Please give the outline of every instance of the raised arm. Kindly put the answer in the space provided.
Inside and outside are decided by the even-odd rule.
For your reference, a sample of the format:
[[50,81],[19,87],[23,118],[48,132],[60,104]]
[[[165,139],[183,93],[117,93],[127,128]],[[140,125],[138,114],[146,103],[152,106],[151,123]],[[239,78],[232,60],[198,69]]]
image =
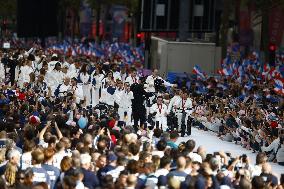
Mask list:
[[39,141],[45,140],[44,139],[44,137],[43,137],[47,129],[51,124],[51,121],[48,121],[45,127],[40,131],[39,136]]
[[55,121],[54,123],[55,127],[58,137],[59,141],[62,137],[63,139],[63,136],[59,128],[58,127],[57,123]]

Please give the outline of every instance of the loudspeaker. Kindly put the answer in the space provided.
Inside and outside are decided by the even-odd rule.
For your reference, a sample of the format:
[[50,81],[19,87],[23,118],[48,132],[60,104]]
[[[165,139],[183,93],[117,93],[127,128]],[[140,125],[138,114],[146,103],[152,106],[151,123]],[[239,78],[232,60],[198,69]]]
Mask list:
[[17,33],[19,37],[41,37],[56,36],[58,33],[58,23],[57,19],[58,5],[58,0],[17,0]]

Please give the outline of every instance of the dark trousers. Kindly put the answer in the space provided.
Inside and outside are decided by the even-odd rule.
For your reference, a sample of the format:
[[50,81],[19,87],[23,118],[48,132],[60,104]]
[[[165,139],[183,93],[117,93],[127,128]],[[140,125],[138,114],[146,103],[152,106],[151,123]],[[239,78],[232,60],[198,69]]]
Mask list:
[[144,125],[145,127],[146,125],[145,126],[146,118],[146,111],[145,107],[142,107],[138,108],[133,108],[133,112],[132,112],[134,123],[134,128],[136,132],[138,129],[138,125],[139,127],[138,123],[140,120],[140,126]]
[[182,120],[181,127],[181,135],[182,137],[186,134],[185,133],[189,136],[191,135],[191,131],[192,119],[191,117],[188,117],[188,119],[186,123],[185,120]]

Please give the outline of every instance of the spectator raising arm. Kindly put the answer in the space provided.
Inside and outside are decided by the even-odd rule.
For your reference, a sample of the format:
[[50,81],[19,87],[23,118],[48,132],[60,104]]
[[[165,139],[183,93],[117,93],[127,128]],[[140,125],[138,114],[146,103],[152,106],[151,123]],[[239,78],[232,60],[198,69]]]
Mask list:
[[57,135],[58,135],[58,139],[59,141],[62,137],[63,139],[63,136],[59,128],[58,127],[57,122],[54,122],[55,127]]
[[44,135],[47,129],[51,124],[51,121],[48,121],[46,125],[40,132],[38,138],[39,136],[39,140],[40,142],[44,140]]

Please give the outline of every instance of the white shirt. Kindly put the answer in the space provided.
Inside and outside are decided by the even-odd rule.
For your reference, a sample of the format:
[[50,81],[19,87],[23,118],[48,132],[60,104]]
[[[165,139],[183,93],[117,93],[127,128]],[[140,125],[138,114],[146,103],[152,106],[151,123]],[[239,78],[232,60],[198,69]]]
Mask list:
[[164,104],[159,105],[156,103],[152,105],[150,109],[150,113],[155,113],[155,112],[157,113],[155,117],[157,118],[162,117],[166,117],[167,111],[167,106]]
[[59,96],[61,97],[66,96],[66,93],[71,90],[71,86],[69,85],[65,85],[64,82],[61,86],[60,84],[59,91]]
[[282,144],[278,151],[276,155],[277,162],[282,162],[283,164],[284,160],[284,145]]
[[127,73],[120,73],[122,82],[124,83],[127,77]]
[[95,75],[95,70],[91,75],[91,84],[93,83],[92,82],[95,78],[96,84],[94,87],[92,84],[93,87],[97,89],[99,89],[102,85],[102,81],[104,77],[104,75],[103,74],[99,74]]
[[67,72],[70,78],[77,78],[78,76],[78,74],[79,70],[77,70],[74,64],[70,64],[70,65]]
[[27,152],[23,153],[20,159],[21,167],[22,170],[24,170],[30,167],[32,167],[32,159],[31,152]]
[[128,92],[124,90],[121,90],[121,91],[117,89],[115,93],[115,101],[119,106],[121,108],[131,108],[132,103],[132,99],[134,99],[133,94],[133,92],[131,91]]
[[4,64],[0,62],[0,82],[5,80],[5,73]]
[[[107,88],[107,85],[108,87],[111,81],[108,77],[102,79],[102,85],[101,83],[102,88]],[[108,82],[108,86],[107,84]]]
[[268,152],[272,150],[273,150],[275,154],[277,150],[280,142],[280,138],[279,137],[273,141],[268,147],[263,147],[261,148],[263,152]]
[[90,84],[89,83],[90,75],[86,73],[87,74],[81,73],[80,74],[80,79],[84,85]]
[[113,181],[116,181],[119,176],[121,171],[125,170],[125,167],[123,166],[117,166],[115,169],[110,171],[105,174],[108,175],[112,175],[113,179]]
[[115,71],[117,72],[113,72],[113,75],[114,81],[118,80],[122,80],[120,73],[121,72]]
[[85,189],[85,187],[83,183],[84,182],[79,181],[75,182],[77,183],[75,189]]
[[181,110],[183,110],[190,115],[193,111],[192,108],[192,102],[190,98],[185,99],[187,100],[181,98],[173,105],[175,106]]
[[63,151],[61,151],[57,153],[53,156],[53,166],[54,166],[60,169],[60,164],[62,160],[66,155],[67,157],[67,154]]
[[81,85],[76,85],[78,86],[71,86],[71,89],[75,91],[74,96],[75,94],[76,99],[76,103],[79,104],[81,100],[84,100],[84,96],[83,89]]
[[114,94],[115,101],[119,106],[121,109],[122,107],[124,103],[123,104],[124,98],[123,100],[124,96],[124,89],[119,89],[118,87]]
[[55,67],[55,64],[59,62],[60,61],[50,61],[48,64],[48,71],[52,71]]
[[113,106],[115,101],[115,94],[114,96],[115,92],[112,96],[111,94],[107,92],[107,88],[103,88],[105,89],[102,89],[101,93],[101,97],[99,101],[107,104]]
[[176,105],[176,102],[181,100],[181,97],[179,95],[175,95],[170,101],[170,102],[168,106],[168,113],[170,113],[174,105],[175,103]]
[[29,83],[30,81],[30,74],[34,72],[34,70],[32,69],[33,68],[27,65],[23,66],[20,68],[21,73],[19,75],[19,80],[21,80],[24,84],[25,82]]
[[53,87],[55,87],[62,83],[63,83],[63,73],[62,71],[52,70],[53,71],[48,71],[46,75],[46,79],[48,86]]
[[125,82],[129,83],[129,85],[131,85],[135,83],[138,83],[139,79],[139,78],[137,75],[136,77],[128,76],[125,80]]
[[168,176],[166,175],[170,172],[166,169],[163,168],[159,169],[155,172],[155,176],[157,177],[162,176]]
[[15,69],[15,81],[19,81],[19,77],[20,73],[19,74],[21,66],[17,65]]

